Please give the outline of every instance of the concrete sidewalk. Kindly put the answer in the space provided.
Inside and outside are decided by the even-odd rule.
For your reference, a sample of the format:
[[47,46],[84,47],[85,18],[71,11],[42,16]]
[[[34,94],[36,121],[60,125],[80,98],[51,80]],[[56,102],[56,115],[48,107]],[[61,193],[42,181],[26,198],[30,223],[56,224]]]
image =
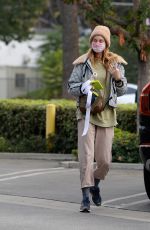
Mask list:
[[[0,153],[0,159],[14,159],[39,160],[56,161],[58,161],[61,167],[68,168],[79,168],[79,162],[75,161],[75,157],[71,154],[63,154],[45,153]],[[118,163],[113,162],[112,161],[110,169],[125,169],[142,170],[143,168],[143,164],[139,163]]]
[[[129,169],[138,170],[142,170],[143,168],[143,164],[139,163],[120,163],[112,162],[110,168],[113,169]],[[60,161],[60,166],[64,167],[65,168],[79,168],[79,162],[75,161],[62,161],[61,163]]]
[[8,153],[10,152],[2,153],[1,151],[0,155],[0,159],[23,159],[38,160],[42,160],[59,161],[74,161],[75,159],[75,157],[71,154],[63,154],[47,153]]

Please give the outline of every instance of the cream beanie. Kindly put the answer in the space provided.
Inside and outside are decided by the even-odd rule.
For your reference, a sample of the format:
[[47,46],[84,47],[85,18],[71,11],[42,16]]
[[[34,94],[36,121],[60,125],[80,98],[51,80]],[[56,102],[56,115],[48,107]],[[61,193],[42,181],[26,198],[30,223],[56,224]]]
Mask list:
[[111,36],[109,28],[105,26],[104,26],[99,25],[95,27],[90,36],[90,40],[89,38],[90,43],[91,43],[94,36],[99,35],[103,37],[104,37],[105,40],[109,48],[110,46],[110,34]]

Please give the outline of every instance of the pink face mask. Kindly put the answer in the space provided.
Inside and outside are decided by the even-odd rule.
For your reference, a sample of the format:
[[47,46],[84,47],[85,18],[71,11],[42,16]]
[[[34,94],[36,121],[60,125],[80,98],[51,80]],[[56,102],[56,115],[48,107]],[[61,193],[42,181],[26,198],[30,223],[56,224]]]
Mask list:
[[106,46],[105,42],[104,42],[97,44],[93,42],[92,43],[92,48],[94,52],[99,53],[103,52],[106,47]]

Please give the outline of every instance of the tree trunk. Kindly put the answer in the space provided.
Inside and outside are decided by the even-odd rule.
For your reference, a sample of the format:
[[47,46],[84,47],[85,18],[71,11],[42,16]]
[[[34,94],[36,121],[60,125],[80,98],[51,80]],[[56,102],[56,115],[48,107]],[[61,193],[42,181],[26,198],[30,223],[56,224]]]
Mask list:
[[61,0],[60,3],[61,8],[61,12],[63,28],[63,84],[62,97],[65,98],[70,98],[70,96],[67,91],[67,83],[73,68],[72,62],[78,57],[79,53],[78,40],[79,36],[78,31],[77,12],[77,5],[76,3],[72,4],[66,4]]
[[140,0],[133,0],[133,10],[137,10],[139,8]]

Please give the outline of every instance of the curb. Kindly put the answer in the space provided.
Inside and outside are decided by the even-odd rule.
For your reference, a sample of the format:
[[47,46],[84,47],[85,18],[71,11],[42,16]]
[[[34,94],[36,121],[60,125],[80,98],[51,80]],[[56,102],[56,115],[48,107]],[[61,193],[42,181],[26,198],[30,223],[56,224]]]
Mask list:
[[0,153],[0,159],[24,159],[29,160],[27,159],[32,160],[42,160],[59,161],[74,161],[75,159],[76,158],[72,156],[74,155],[68,154],[63,154],[47,153]]
[[[54,161],[58,161],[60,166],[66,168],[79,168],[79,162],[77,161],[75,161],[75,157],[73,155],[69,154],[64,154],[46,153],[10,153],[6,152],[8,153],[0,153],[0,159],[6,159],[31,160],[43,160]],[[112,162],[110,166],[110,169],[124,169],[139,170],[143,170],[143,164],[141,163],[118,163]]]
[[[113,163],[115,162],[111,163],[110,168],[111,169],[124,169],[139,170],[143,170],[143,164],[139,163]],[[59,164],[63,167],[66,168],[79,168],[79,162],[73,161],[63,161]],[[97,165],[95,164],[94,164],[95,166]]]

